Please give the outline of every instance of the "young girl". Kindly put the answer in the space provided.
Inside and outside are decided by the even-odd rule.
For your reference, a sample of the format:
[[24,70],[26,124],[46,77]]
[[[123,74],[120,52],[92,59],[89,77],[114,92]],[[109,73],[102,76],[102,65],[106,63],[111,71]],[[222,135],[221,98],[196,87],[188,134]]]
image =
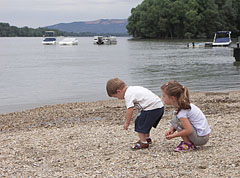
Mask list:
[[174,112],[173,118],[170,122],[172,127],[165,133],[165,137],[169,140],[176,137],[181,137],[183,140],[176,148],[174,151],[181,152],[179,151],[190,150],[197,148],[194,146],[205,145],[208,141],[211,130],[209,126],[206,118],[200,109],[196,106],[190,102],[188,89],[176,81],[168,82],[161,87],[162,93],[162,99],[165,104],[174,106],[176,109]]

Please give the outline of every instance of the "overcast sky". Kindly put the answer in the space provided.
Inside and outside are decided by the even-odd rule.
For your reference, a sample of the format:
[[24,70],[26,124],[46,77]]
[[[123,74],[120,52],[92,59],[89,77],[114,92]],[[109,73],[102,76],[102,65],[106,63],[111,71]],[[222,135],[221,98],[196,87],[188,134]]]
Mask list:
[[14,26],[21,27],[26,26],[34,28],[57,24],[58,23],[66,23],[80,21],[89,21],[101,19],[121,19],[128,18],[131,14],[131,9],[135,7],[144,0],[0,0],[0,22],[4,22]]

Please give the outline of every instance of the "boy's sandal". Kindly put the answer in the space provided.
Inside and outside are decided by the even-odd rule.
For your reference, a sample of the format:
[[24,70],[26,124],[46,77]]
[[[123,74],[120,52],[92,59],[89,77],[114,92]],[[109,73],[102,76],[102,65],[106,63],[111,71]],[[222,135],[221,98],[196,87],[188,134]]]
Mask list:
[[146,141],[149,143],[147,144],[152,144],[152,142],[151,138],[146,138]]
[[133,150],[144,149],[149,147],[149,144],[147,143],[143,143],[139,141],[132,147]]
[[[146,138],[146,140],[148,144],[152,144],[152,142],[151,138]],[[140,143],[141,141],[140,140],[136,143]]]

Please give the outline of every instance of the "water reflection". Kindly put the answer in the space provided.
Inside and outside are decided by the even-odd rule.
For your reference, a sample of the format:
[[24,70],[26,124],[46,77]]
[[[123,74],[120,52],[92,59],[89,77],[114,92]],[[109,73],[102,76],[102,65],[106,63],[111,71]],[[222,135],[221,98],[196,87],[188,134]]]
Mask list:
[[155,42],[146,42],[142,44],[140,55],[138,55],[139,45],[134,50],[133,46],[131,52],[135,52],[133,60],[138,62],[131,67],[131,76],[133,81],[142,81],[141,84],[151,88],[154,92],[159,92],[160,85],[170,80],[177,80],[187,86],[194,91],[212,91],[219,90],[236,89],[240,86],[239,73],[232,64],[232,52],[230,48],[186,48],[185,44],[180,42],[176,43],[170,42],[163,42],[159,43]]
[[233,63],[235,60],[232,55],[232,48],[186,48],[186,41],[174,41],[148,40],[134,41],[127,38],[119,37],[117,45],[93,45],[93,39],[88,37],[78,37],[79,45],[72,47],[63,47],[58,45],[52,46],[42,46],[42,38],[0,38],[0,108],[1,112],[15,111],[21,109],[31,108],[47,104],[53,104],[71,102],[82,102],[109,99],[106,93],[105,86],[107,81],[111,78],[118,77],[125,81],[128,85],[140,85],[148,88],[159,94],[161,85],[167,81],[172,80],[177,80],[194,91],[236,90],[240,88],[240,80],[239,63]]
[[234,64],[232,65],[237,67],[235,68],[239,70],[240,68],[240,61],[236,61],[233,63]]

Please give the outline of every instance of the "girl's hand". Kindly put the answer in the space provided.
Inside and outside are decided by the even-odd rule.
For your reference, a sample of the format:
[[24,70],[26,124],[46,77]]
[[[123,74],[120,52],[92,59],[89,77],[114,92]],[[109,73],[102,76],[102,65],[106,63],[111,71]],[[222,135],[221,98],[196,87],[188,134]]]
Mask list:
[[168,130],[165,134],[166,139],[170,140],[170,139],[174,138],[173,134],[175,131],[176,130],[172,127],[171,126],[170,130]]
[[167,131],[165,135],[166,139],[170,140],[171,139],[177,137],[187,136],[191,134],[192,132],[192,125],[191,125],[189,120],[187,119],[189,118],[180,118],[181,125],[183,126],[183,130],[180,131],[174,134],[173,134],[175,130],[174,131],[172,127],[169,131]]
[[175,130],[172,126],[165,134],[165,136],[172,135],[175,131]]
[[172,134],[168,135],[166,135],[166,139],[170,140],[170,139],[174,138],[174,135]]
[[173,134],[175,132],[172,130],[168,130],[165,134],[165,136],[167,136]]
[[125,122],[124,127],[125,130],[129,130],[128,129],[129,124]]

